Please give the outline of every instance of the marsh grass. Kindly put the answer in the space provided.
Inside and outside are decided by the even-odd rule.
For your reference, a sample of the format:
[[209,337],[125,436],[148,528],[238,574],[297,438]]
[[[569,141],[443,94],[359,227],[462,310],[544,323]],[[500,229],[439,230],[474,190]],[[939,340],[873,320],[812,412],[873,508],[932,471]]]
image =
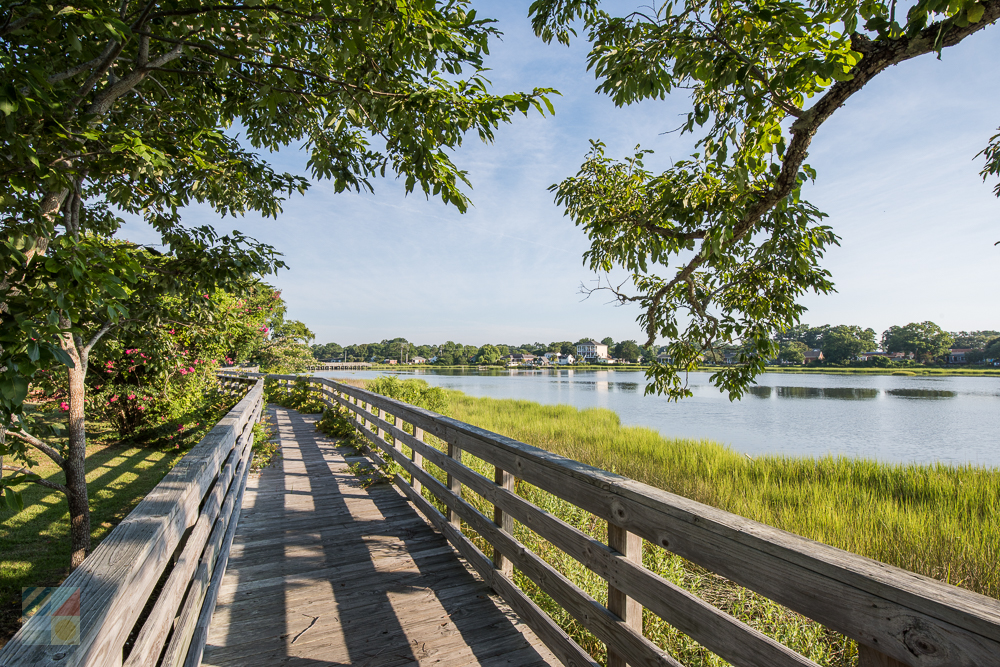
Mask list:
[[[476,398],[448,390],[446,415],[678,494],[822,542],[995,597],[1000,597],[1000,470],[938,465],[890,465],[862,459],[771,457],[750,458],[711,441],[666,438],[649,428],[622,426],[617,415],[609,410],[540,405],[529,401]],[[644,566],[814,661],[828,667],[854,666],[858,653],[854,642],[772,601],[645,541],[642,558]],[[517,521],[514,536],[597,601],[606,603],[608,583]],[[644,612],[644,635],[688,666],[716,667],[728,664],[648,611]],[[606,523],[591,514],[519,479],[515,489],[520,496],[599,540],[607,540]],[[604,664],[606,647],[520,572],[515,569],[515,582],[581,645]],[[465,452],[464,464],[492,480],[493,467]],[[462,495],[487,517],[492,517],[492,505],[465,488]],[[463,531],[489,556],[493,549],[464,523]],[[443,471],[426,461],[426,469],[443,482]],[[444,452],[446,444],[428,435],[424,440]],[[443,513],[446,508],[425,490],[424,495]]]

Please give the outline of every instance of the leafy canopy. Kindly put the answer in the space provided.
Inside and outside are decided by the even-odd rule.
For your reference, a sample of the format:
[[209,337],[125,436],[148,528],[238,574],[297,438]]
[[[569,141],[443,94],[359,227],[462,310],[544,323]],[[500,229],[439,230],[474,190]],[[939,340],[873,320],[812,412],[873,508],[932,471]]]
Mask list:
[[[831,275],[819,265],[826,249],[839,241],[823,214],[803,198],[803,186],[817,175],[805,161],[815,133],[851,96],[892,65],[951,46],[1000,18],[1000,0],[918,0],[905,13],[895,2],[831,0],[677,0],[614,17],[597,0],[536,0],[530,8],[534,29],[543,40],[569,43],[580,23],[592,47],[587,64],[599,81],[596,89],[623,106],[685,90],[692,106],[679,130],[697,135],[696,152],[658,175],[645,168],[643,149],[621,161],[608,156],[602,143],[595,140],[578,174],[554,186],[555,199],[592,240],[584,260],[595,272],[623,268],[632,275],[633,293],[608,285],[621,302],[639,303],[648,345],[665,338],[668,362],[653,365],[647,391],[665,393],[674,398],[691,395],[682,377],[717,347],[740,342],[742,362],[715,373],[712,381],[738,398],[778,350],[772,333],[796,326],[804,309],[797,301],[805,292],[832,292]],[[982,177],[1000,173],[999,134],[984,152],[988,161]]]

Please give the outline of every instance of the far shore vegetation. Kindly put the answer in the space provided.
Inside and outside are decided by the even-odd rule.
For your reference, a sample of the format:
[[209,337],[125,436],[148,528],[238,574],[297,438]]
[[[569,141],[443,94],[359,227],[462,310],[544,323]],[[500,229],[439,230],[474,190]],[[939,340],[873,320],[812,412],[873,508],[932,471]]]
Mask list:
[[[421,405],[424,394],[448,416],[781,529],[995,598],[1000,597],[1000,470],[971,466],[896,464],[842,457],[748,456],[711,441],[665,437],[650,428],[623,426],[618,416],[608,409],[542,405],[530,401],[471,397],[458,391],[429,387],[423,380],[388,377],[370,381],[351,379],[342,381]],[[852,666],[857,658],[855,643],[775,603],[646,542],[643,559],[645,566],[824,666]],[[600,602],[606,598],[606,582],[517,522],[515,536]],[[606,524],[589,513],[519,480],[518,494],[596,538],[606,540]],[[645,634],[686,664],[711,666],[726,664],[647,612]],[[604,659],[603,646],[523,576],[516,572],[517,583],[600,661]],[[465,452],[463,462],[492,479],[492,467]],[[490,516],[493,507],[466,489],[465,497]],[[466,527],[466,533],[490,554],[489,546]],[[338,424],[338,419],[328,411],[323,424]],[[426,468],[442,480],[445,474],[429,463]],[[439,448],[444,443],[428,437]]]

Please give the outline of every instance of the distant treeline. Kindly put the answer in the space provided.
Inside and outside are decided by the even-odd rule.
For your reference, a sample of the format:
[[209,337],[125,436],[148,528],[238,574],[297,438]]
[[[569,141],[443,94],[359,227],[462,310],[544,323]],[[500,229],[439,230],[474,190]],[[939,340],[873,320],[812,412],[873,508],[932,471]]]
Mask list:
[[[778,349],[778,359],[790,363],[801,363],[807,351],[820,349],[827,363],[840,363],[854,359],[863,353],[876,351],[912,353],[915,361],[926,363],[944,358],[952,348],[973,350],[964,355],[969,363],[980,363],[987,359],[1000,359],[1000,331],[991,330],[947,332],[934,323],[927,321],[890,327],[879,337],[875,330],[854,325],[831,325],[813,326],[802,324],[774,336]],[[336,343],[315,344],[310,347],[316,360],[377,361],[392,359],[404,362],[418,356],[441,365],[457,365],[493,362],[513,354],[531,354],[539,356],[549,352],[577,355],[576,345],[590,340],[524,343],[519,345],[494,343],[479,347],[448,341],[442,344],[418,345],[399,337],[379,342],[342,346]],[[667,348],[641,346],[635,340],[618,341],[606,336],[601,342],[609,346],[609,356],[629,362],[650,359]],[[727,353],[739,349],[739,344],[721,344],[715,349],[706,351],[705,356],[709,361],[722,361]]]
[[[404,362],[418,356],[428,360],[436,359],[434,363],[442,365],[459,365],[477,363],[489,363],[512,354],[531,354],[540,356],[548,352],[577,355],[576,342],[566,341],[525,343],[520,345],[504,344],[488,344],[480,347],[448,341],[437,345],[416,345],[401,337],[374,343],[343,346],[336,343],[314,344],[311,348],[316,360],[342,359],[346,361],[382,361],[386,359],[393,359]],[[657,349],[643,347],[633,340],[615,342],[610,336],[600,342],[609,346],[609,353],[612,357],[633,362],[656,355]],[[579,343],[592,340],[584,337]]]
[[804,324],[792,328],[774,337],[780,346],[779,359],[790,362],[801,361],[806,351],[818,349],[823,352],[824,360],[829,363],[839,363],[851,360],[866,352],[882,351],[891,353],[900,352],[913,355],[915,362],[928,363],[945,358],[953,348],[972,350],[965,354],[965,361],[978,364],[986,359],[1000,358],[1000,331],[991,330],[948,332],[932,322],[926,321],[890,327],[878,338],[874,329],[851,325],[825,325],[814,327]]

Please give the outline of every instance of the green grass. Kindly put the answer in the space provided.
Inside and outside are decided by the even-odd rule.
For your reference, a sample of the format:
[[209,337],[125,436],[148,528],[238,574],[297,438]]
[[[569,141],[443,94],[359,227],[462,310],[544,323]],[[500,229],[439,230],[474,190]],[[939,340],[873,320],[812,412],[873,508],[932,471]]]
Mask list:
[[[711,441],[665,438],[651,429],[622,426],[617,415],[609,410],[542,405],[526,401],[476,398],[448,390],[447,415],[752,519],[994,597],[1000,597],[1000,470],[936,465],[888,465],[866,460],[839,458],[748,457]],[[846,667],[857,662],[856,643],[778,604],[649,543],[644,543],[643,565],[824,666]],[[606,602],[607,583],[516,521],[515,537],[601,603]],[[688,666],[718,667],[727,663],[645,611],[644,635]],[[516,491],[528,500],[600,540],[607,538],[605,521],[520,480]],[[604,646],[517,570],[515,582],[600,662],[607,660]],[[492,479],[493,467],[465,452],[462,462]],[[464,496],[489,517],[493,506],[465,488]],[[488,544],[465,525],[465,532],[486,554],[492,553]],[[445,473],[432,464],[424,463],[430,472],[443,481]],[[445,445],[429,435],[426,441],[442,449]],[[443,509],[425,490],[425,496]]]

